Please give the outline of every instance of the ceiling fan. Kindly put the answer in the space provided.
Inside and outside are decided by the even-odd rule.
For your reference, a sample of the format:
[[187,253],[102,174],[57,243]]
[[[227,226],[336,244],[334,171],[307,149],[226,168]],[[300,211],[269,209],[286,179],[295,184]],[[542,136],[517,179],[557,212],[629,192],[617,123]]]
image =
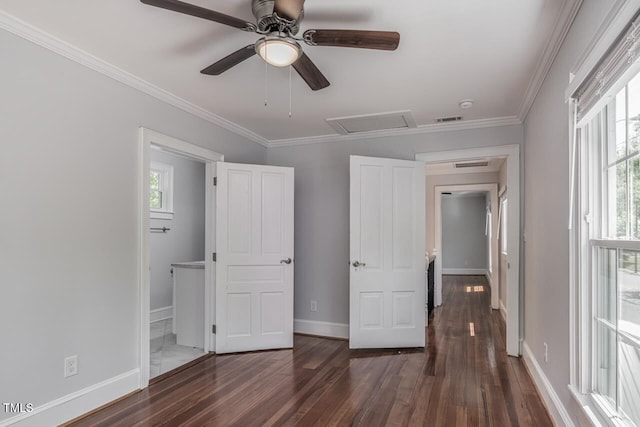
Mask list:
[[212,10],[177,0],[141,0],[142,3],[198,17],[233,27],[249,32],[254,32],[263,36],[256,43],[243,47],[202,70],[201,73],[209,75],[219,75],[256,54],[271,65],[282,67],[291,65],[313,90],[320,90],[331,84],[306,54],[302,50],[299,40],[311,46],[329,46],[389,50],[395,50],[399,43],[400,36],[398,32],[380,31],[321,29],[310,29],[305,31],[300,39],[295,37],[299,30],[304,17],[303,0],[252,0],[252,10],[256,20],[256,24]]

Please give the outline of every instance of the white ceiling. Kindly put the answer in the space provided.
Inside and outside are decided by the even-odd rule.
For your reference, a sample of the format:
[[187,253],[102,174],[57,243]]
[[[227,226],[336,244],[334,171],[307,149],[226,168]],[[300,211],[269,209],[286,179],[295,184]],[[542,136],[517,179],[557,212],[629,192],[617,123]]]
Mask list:
[[[289,119],[289,70],[269,67],[267,77],[267,104],[265,108],[265,65],[257,55],[219,76],[201,75],[200,70],[234,51],[255,41],[259,36],[216,23],[143,4],[136,0],[0,0],[0,26],[50,45],[81,62],[89,62],[134,85],[210,120],[222,124],[266,145],[330,138],[337,133],[324,121],[329,118],[411,110],[419,131],[450,126],[486,126],[492,124],[517,123],[523,119],[578,7],[580,0],[406,0],[401,2],[385,0],[308,0],[305,4],[305,18],[300,31],[313,28],[392,30],[401,33],[400,47],[394,52],[343,48],[302,46],[332,85],[314,93],[294,71],[292,78],[292,115]],[[249,0],[188,0],[192,3],[254,22]],[[463,122],[435,125],[436,117],[463,116]],[[457,103],[463,99],[474,99],[472,109],[461,110]]]

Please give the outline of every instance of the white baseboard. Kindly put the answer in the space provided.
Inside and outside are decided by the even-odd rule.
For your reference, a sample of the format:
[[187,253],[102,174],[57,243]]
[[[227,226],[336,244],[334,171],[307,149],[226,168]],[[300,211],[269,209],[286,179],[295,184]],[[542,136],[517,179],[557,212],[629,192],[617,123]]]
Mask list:
[[507,321],[507,310],[502,300],[499,303],[500,312],[505,322]]
[[487,270],[482,268],[442,268],[442,274],[447,275],[484,275],[488,276]]
[[31,412],[21,414],[0,422],[0,427],[10,426],[25,427],[47,426],[58,425],[78,417],[125,395],[139,389],[139,371],[137,368],[83,389],[37,407]]
[[547,408],[555,426],[576,427],[567,410],[561,401],[536,359],[526,341],[522,344],[523,350],[523,358],[525,366],[533,380],[544,403]]
[[349,338],[349,324],[344,324],[320,321],[313,321],[301,319],[294,319],[294,332],[299,333],[336,338],[347,339]]
[[152,323],[168,319],[173,318],[173,306],[166,306],[168,307],[163,307],[156,309],[150,310],[150,323]]

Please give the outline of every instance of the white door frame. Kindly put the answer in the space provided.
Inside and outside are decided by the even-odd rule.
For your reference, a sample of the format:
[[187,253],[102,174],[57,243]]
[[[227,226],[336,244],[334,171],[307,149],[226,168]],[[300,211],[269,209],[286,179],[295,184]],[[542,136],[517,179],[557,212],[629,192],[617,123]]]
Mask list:
[[434,206],[435,206],[434,218],[436,258],[435,269],[435,277],[434,306],[440,306],[442,302],[442,209],[441,202],[443,193],[451,193],[464,191],[489,193],[491,200],[492,223],[491,226],[491,257],[493,266],[488,276],[491,289],[491,305],[492,309],[499,309],[499,275],[496,274],[497,270],[495,266],[498,255],[497,225],[497,215],[492,214],[498,211],[498,187],[497,183],[490,183],[486,184],[471,184],[451,185],[435,186],[434,196],[435,200]]
[[437,163],[470,160],[484,158],[505,157],[507,164],[507,184],[510,199],[514,201],[509,206],[507,219],[508,237],[507,245],[510,249],[507,258],[509,268],[507,272],[507,294],[506,298],[507,306],[507,335],[506,346],[508,355],[517,356],[521,355],[521,339],[522,335],[521,328],[523,324],[522,313],[521,289],[520,252],[521,245],[520,230],[520,149],[518,144],[475,148],[427,153],[416,153],[415,159],[428,163]]
[[150,221],[149,200],[149,173],[151,144],[169,152],[185,155],[205,162],[206,191],[205,196],[205,261],[204,265],[205,273],[204,347],[205,351],[214,351],[215,340],[212,340],[209,325],[214,324],[211,311],[215,304],[214,272],[212,258],[209,254],[215,252],[214,242],[215,232],[215,209],[212,209],[215,202],[213,179],[215,172],[215,161],[224,161],[224,156],[216,152],[160,133],[140,126],[139,135],[138,215],[139,273],[139,322],[138,327],[139,349],[139,388],[143,389],[149,385],[150,355],[149,341],[150,337],[150,250],[148,233]]

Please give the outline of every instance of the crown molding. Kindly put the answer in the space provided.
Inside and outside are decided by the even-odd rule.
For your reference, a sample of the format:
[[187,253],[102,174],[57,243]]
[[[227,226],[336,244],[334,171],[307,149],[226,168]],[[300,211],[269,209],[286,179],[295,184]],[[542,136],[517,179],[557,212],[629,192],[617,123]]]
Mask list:
[[269,148],[273,148],[286,146],[303,145],[318,143],[329,143],[355,141],[366,139],[372,139],[425,134],[429,133],[454,131],[483,128],[518,125],[523,123],[517,116],[502,117],[487,119],[472,120],[448,123],[439,123],[419,126],[415,128],[396,129],[376,131],[345,135],[327,135],[277,140],[271,140],[268,145]]
[[530,81],[526,91],[525,96],[519,110],[517,117],[524,122],[550,70],[565,39],[583,1],[584,0],[565,0],[563,8],[555,23],[553,32],[547,42],[539,60],[538,60],[536,69]]
[[[346,135],[325,135],[297,138],[274,140],[269,140],[247,129],[208,111],[145,80],[97,57],[9,14],[0,9],[0,28],[60,55],[75,62],[149,95],[159,100],[200,118],[267,148],[333,142],[344,142],[360,140],[412,135],[514,125],[522,124],[521,116],[512,116],[447,123],[438,123],[419,126],[415,128],[385,130]],[[567,0],[574,3],[582,0]]]
[[206,110],[157,86],[152,84],[97,57],[31,25],[3,11],[0,11],[0,28],[34,43],[71,60],[109,77],[173,106],[232,132],[264,147],[268,147],[269,143],[266,139],[251,131]]

